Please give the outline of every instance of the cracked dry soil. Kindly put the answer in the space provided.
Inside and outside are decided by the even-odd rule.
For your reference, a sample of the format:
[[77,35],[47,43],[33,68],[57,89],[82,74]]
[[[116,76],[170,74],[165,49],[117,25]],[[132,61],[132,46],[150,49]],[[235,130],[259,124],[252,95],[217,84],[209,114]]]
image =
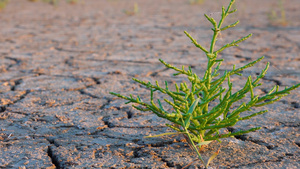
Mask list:
[[[206,57],[197,49],[182,32],[187,29],[202,45],[207,46],[211,36],[210,26],[203,16],[204,12],[218,18],[221,5],[226,5],[227,1],[206,1],[202,4],[192,5],[182,0],[89,0],[73,5],[63,2],[56,7],[41,2],[33,3],[23,0],[10,1],[6,8],[0,12],[0,153],[0,168],[147,168],[181,168],[196,159],[196,155],[183,140],[180,136],[147,139],[142,137],[151,134],[159,134],[168,130],[164,125],[165,121],[150,113],[142,113],[135,110],[121,100],[109,95],[109,91],[147,96],[149,92],[132,81],[132,77],[153,81],[157,80],[161,82],[167,80],[171,85],[185,80],[181,77],[172,78],[172,71],[164,68],[159,62],[158,57],[174,65],[191,65],[194,70],[201,75],[206,66]],[[233,64],[241,66],[263,55],[266,56],[263,62],[258,64],[253,68],[243,72],[245,76],[258,74],[267,62],[271,62],[271,66],[262,86],[255,91],[264,94],[275,84],[283,88],[300,82],[300,9],[299,0],[285,1],[284,8],[286,12],[287,25],[283,25],[269,19],[270,12],[278,10],[277,1],[258,0],[236,2],[239,12],[229,19],[227,23],[237,20],[241,21],[237,28],[223,32],[218,44],[224,44],[252,32],[254,36],[239,46],[224,51],[220,56],[225,59],[222,70],[231,69]],[[300,168],[300,124],[299,107],[300,89],[276,103],[265,107],[270,111],[251,120],[241,122],[227,131],[236,131],[256,126],[264,126],[261,130],[234,138],[224,139],[221,143],[213,142],[202,153],[206,159],[221,146],[221,152],[211,164],[211,168],[277,168],[287,169]],[[132,10],[135,1],[138,5],[141,12],[132,16],[126,15],[123,10]],[[236,89],[242,87],[247,77],[232,77]],[[198,160],[188,168],[203,168]]]

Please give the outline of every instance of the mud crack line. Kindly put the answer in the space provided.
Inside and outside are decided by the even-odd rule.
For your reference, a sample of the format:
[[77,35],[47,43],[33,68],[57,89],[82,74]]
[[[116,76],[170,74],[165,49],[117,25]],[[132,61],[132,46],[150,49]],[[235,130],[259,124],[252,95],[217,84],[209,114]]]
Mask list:
[[56,169],[60,169],[62,168],[60,163],[59,162],[58,157],[54,154],[53,149],[54,146],[57,147],[59,146],[55,144],[54,139],[47,138],[47,139],[51,145],[48,146],[47,153],[51,160],[53,164],[54,166],[55,164]]

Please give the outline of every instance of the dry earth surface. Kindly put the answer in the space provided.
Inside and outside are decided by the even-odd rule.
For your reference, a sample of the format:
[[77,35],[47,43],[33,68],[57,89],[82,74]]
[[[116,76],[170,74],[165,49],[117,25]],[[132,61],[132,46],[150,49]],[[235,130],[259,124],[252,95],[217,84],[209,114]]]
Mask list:
[[[181,136],[173,136],[157,138],[143,138],[150,134],[159,134],[170,130],[164,126],[166,121],[157,117],[151,113],[142,113],[125,104],[122,100],[109,95],[110,91],[119,92],[126,95],[139,94],[146,97],[150,93],[132,81],[132,77],[152,81],[157,80],[161,83],[168,81],[170,85],[186,80],[182,77],[170,77],[174,72],[165,68],[157,59],[161,58],[176,66],[189,65],[201,75],[206,68],[206,58],[201,51],[193,46],[182,31],[187,30],[204,46],[208,46],[212,34],[209,23],[205,20],[203,13],[219,18],[221,5],[226,5],[228,1],[215,0],[205,1],[201,4],[192,5],[186,0],[90,0],[72,5],[62,1],[57,7],[41,2],[30,2],[26,0],[12,0],[0,14],[0,168],[114,168],[181,168],[196,159],[196,155]],[[218,42],[219,46],[252,32],[254,37],[238,46],[224,51],[219,57],[226,59],[220,71],[231,69],[233,64],[241,66],[263,55],[265,59],[253,68],[243,72],[244,77],[232,76],[235,85],[235,90],[242,87],[248,75],[256,76],[268,61],[271,65],[267,76],[263,79],[264,85],[257,88],[256,93],[266,93],[274,85],[278,84],[282,88],[300,83],[300,0],[287,0],[283,6],[286,14],[286,23],[279,23],[280,8],[275,0],[237,1],[238,12],[228,19],[227,24],[237,20],[241,21],[237,28],[224,32]],[[299,88],[275,104],[266,106],[269,112],[225,130],[236,131],[257,126],[264,126],[259,131],[233,138],[225,139],[221,143],[213,142],[202,153],[205,159],[221,147],[221,152],[209,167],[214,168],[281,168],[300,169],[300,101]],[[132,11],[134,2],[138,3],[139,13],[132,15],[123,12]],[[187,168],[204,168],[198,160]],[[270,14],[277,11],[278,17],[272,20]]]

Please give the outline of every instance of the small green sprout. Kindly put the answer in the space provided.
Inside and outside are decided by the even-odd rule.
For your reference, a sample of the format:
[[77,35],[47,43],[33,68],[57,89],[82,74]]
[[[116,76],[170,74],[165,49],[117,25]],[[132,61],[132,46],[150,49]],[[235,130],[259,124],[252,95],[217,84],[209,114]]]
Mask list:
[[286,17],[284,5],[284,0],[278,0],[278,7],[277,7],[280,11],[278,12],[277,10],[273,9],[271,11],[268,15],[269,20],[274,24],[279,24],[285,26],[289,25],[288,24],[288,20],[287,22]]
[[[221,129],[233,126],[238,122],[243,120],[247,120],[253,117],[268,112],[264,110],[247,115],[241,113],[247,111],[252,112],[251,107],[261,107],[275,102],[287,95],[293,90],[300,87],[300,83],[280,91],[278,85],[274,86],[266,95],[255,95],[254,88],[263,85],[259,82],[266,74],[269,67],[269,62],[266,66],[256,78],[249,76],[243,88],[233,93],[233,84],[229,78],[233,75],[237,75],[242,76],[241,72],[246,69],[253,66],[265,57],[262,57],[249,63],[244,66],[236,68],[234,64],[232,70],[227,70],[221,76],[219,69],[224,59],[218,59],[218,54],[227,48],[235,46],[249,38],[252,34],[243,37],[230,43],[226,44],[218,49],[214,49],[219,34],[229,28],[235,27],[240,22],[238,21],[226,26],[222,26],[224,21],[227,16],[237,11],[236,9],[230,9],[236,0],[231,0],[227,8],[222,7],[221,19],[218,22],[213,18],[205,14],[206,19],[212,24],[212,28],[213,34],[210,46],[208,49],[198,43],[188,32],[184,32],[194,45],[205,53],[207,57],[207,68],[203,77],[199,77],[196,73],[193,73],[191,67],[187,70],[183,67],[179,68],[173,66],[160,59],[158,60],[167,67],[176,71],[175,76],[180,75],[185,75],[190,83],[189,85],[185,83],[175,84],[176,90],[174,91],[170,90],[167,82],[165,82],[165,87],[161,87],[157,81],[155,84],[133,78],[133,80],[149,89],[150,91],[150,102],[143,102],[139,95],[136,98],[131,95],[129,97],[116,93],[109,93],[121,98],[127,100],[126,104],[130,103],[134,103],[133,107],[141,111],[151,111],[160,117],[168,120],[171,124],[166,125],[177,132],[167,133],[149,137],[154,137],[172,134],[184,134],[192,148],[197,154],[201,162],[207,167],[214,157],[216,157],[219,151],[215,152],[210,158],[206,164],[198,151],[204,145],[208,144],[212,141],[243,134],[255,131],[261,128],[257,127],[232,133],[230,132],[224,133]],[[154,92],[158,92],[163,93],[170,97],[163,99],[171,108],[170,112],[164,108],[160,100],[154,101]],[[245,98],[247,93],[249,98],[247,102],[240,103],[241,99]],[[209,102],[216,102],[215,106],[210,106]]]
[[133,8],[133,10],[124,10],[124,12],[125,14],[130,16],[135,15],[139,13],[139,7],[137,3],[134,3]]
[[10,0],[0,0],[0,10],[4,9],[9,1]]

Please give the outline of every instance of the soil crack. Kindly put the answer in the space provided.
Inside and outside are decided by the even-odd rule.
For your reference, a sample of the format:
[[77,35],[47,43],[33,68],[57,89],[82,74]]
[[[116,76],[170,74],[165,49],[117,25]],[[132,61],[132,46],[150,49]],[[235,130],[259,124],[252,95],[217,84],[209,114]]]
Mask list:
[[51,160],[54,165],[55,165],[56,169],[61,169],[60,164],[58,160],[57,156],[55,156],[52,149],[51,150],[51,146],[48,146],[48,148],[47,153]]
[[[274,150],[272,149],[276,148],[276,146],[271,144],[269,144],[261,140],[254,139],[249,136],[248,136],[245,134],[241,135],[238,135],[234,136],[235,138],[240,140],[243,141],[248,141],[259,145],[264,146],[269,150]],[[231,127],[228,127],[230,128],[226,128],[231,132],[237,132],[237,129],[235,129]]]
[[90,96],[90,97],[100,99],[98,96],[85,92],[82,88],[80,91],[79,89],[80,94]]
[[59,145],[55,143],[55,142],[54,138],[46,138],[46,140],[50,143],[49,147],[48,145],[47,154],[50,158],[53,164],[55,165],[56,169],[60,169],[62,168],[57,156],[54,154],[53,150],[54,146],[57,147],[59,147]]
[[285,158],[283,157],[278,157],[277,159],[267,160],[262,160],[250,163],[239,165],[228,166],[230,167],[228,168],[238,168],[245,167],[252,168],[257,164],[263,163],[274,162],[280,162]]

